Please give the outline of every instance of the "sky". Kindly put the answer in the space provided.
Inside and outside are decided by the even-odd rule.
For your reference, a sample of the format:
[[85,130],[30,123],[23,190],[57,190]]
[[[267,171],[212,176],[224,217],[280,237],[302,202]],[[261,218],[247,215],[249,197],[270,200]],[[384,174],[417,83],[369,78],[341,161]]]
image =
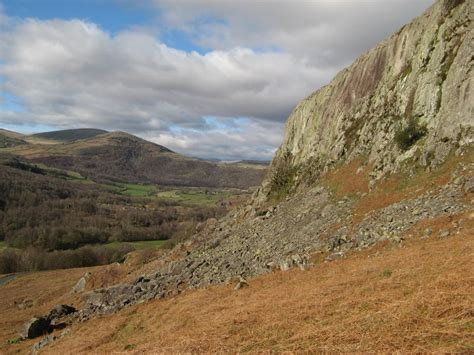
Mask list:
[[26,133],[63,129],[87,127],[126,131],[190,156],[228,160],[245,159],[270,159],[282,141],[286,118],[299,101],[330,81],[332,77],[362,54],[428,8],[434,0],[132,0],[0,0],[0,127]]

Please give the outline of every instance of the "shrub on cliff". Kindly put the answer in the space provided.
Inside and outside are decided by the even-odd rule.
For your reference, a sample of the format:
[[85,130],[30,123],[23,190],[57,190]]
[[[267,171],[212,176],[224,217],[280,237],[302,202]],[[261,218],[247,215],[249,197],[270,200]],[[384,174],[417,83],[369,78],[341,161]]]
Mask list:
[[407,126],[399,131],[395,135],[395,141],[400,149],[405,151],[409,149],[420,139],[427,134],[427,130],[426,126],[419,124],[417,120],[413,119],[410,119]]

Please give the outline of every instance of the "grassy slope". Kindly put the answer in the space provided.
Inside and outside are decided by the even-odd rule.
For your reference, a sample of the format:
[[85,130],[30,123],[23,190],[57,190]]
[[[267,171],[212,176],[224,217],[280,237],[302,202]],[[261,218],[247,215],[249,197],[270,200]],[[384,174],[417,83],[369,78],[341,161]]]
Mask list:
[[10,148],[18,146],[27,144],[23,139],[14,137],[9,135],[2,134],[1,130],[0,132],[0,148]]
[[[353,253],[346,259],[331,263],[322,263],[307,271],[294,270],[273,273],[250,280],[250,287],[236,292],[231,285],[191,291],[171,299],[154,301],[127,309],[117,314],[74,325],[70,334],[46,349],[54,353],[69,352],[77,353],[122,351],[129,348],[137,351],[194,352],[282,350],[314,350],[342,352],[393,351],[448,352],[473,350],[474,344],[474,316],[472,312],[474,282],[471,271],[474,267],[474,214],[469,213],[454,219],[464,218],[465,222],[458,235],[445,239],[434,238],[420,239],[418,233],[402,247],[386,245],[368,251]],[[0,333],[2,342],[15,336],[15,331],[37,309],[46,309],[41,303],[53,304],[65,300],[65,292],[51,292],[48,299],[40,296],[40,305],[25,312],[3,308],[0,312]],[[12,282],[0,290],[7,303],[13,301],[12,291],[34,297],[53,281],[51,273],[39,273],[28,283],[21,279]],[[56,271],[54,277],[58,284],[70,286],[84,270]],[[4,345],[0,350],[8,352],[28,350],[35,341],[26,341],[16,345]],[[448,220],[432,220],[434,228],[444,228]]]
[[24,138],[24,135],[16,132],[0,128],[0,134],[5,136],[13,138],[20,139]]
[[202,205],[213,206],[217,204],[220,200],[228,199],[232,194],[228,191],[206,191],[206,189],[184,189],[180,190],[171,190],[160,192],[157,195],[158,198],[163,200],[172,201],[180,203],[196,205]]
[[[474,210],[461,215],[441,217],[422,221],[407,232],[407,237],[401,246],[381,243],[372,249],[351,253],[347,259],[329,263],[321,263],[306,272],[292,270],[286,273],[277,272],[250,280],[250,288],[235,292],[232,285],[195,290],[167,300],[155,301],[130,308],[117,314],[73,326],[71,334],[47,350],[54,352],[67,351],[77,353],[119,351],[130,349],[147,352],[158,351],[180,352],[201,351],[315,350],[332,351],[418,351],[467,352],[474,348],[473,280],[474,258]],[[469,162],[471,154],[449,160],[449,164],[429,173],[419,172],[414,179],[394,175],[381,183],[370,193],[367,189],[365,172],[356,173],[358,164],[342,166],[324,176],[323,183],[332,188],[338,196],[348,196],[356,200],[355,220],[373,210],[423,192],[428,182],[441,186],[452,178],[452,171],[460,161]],[[0,341],[14,337],[23,322],[36,311],[36,307],[20,314],[11,308],[0,311],[0,334],[4,334]],[[33,284],[25,283],[18,287],[15,281],[0,289],[0,296],[18,292],[34,295],[39,292],[38,285],[47,285],[54,280],[46,279],[46,273],[37,273]],[[19,344],[0,347],[0,351],[28,350],[35,341],[27,341]],[[458,233],[444,239],[437,237],[441,230],[452,229],[459,224]],[[426,228],[433,229],[432,237],[425,239],[421,238]],[[353,177],[350,183],[340,177],[348,174]],[[315,262],[322,259],[315,255]]]
[[152,249],[160,248],[165,242],[166,244],[166,240],[153,240],[149,241],[145,241],[127,242],[112,242],[104,245],[107,247],[112,248],[116,248],[125,245],[131,245],[135,250]]

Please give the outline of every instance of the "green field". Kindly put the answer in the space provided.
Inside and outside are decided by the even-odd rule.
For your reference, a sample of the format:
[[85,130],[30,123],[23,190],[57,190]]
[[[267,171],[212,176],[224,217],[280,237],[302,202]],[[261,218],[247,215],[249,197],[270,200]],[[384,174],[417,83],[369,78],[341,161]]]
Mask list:
[[137,250],[150,249],[156,249],[161,247],[167,241],[165,240],[153,240],[151,241],[147,241],[125,242],[113,242],[105,244],[106,247],[111,248],[117,248],[124,245],[129,245],[133,247]]
[[221,200],[228,198],[232,195],[230,191],[220,190],[212,190],[196,188],[188,188],[168,190],[161,190],[159,186],[142,184],[122,183],[115,183],[114,185],[105,185],[110,188],[115,192],[121,194],[136,197],[149,197],[156,198],[160,200],[173,202],[181,204],[203,205],[208,206],[214,206]]
[[202,205],[211,206],[215,205],[220,201],[229,197],[232,193],[225,191],[211,191],[199,189],[191,190],[172,190],[159,192],[157,196],[159,199],[181,203],[187,204]]
[[7,248],[7,247],[4,241],[0,241],[0,251],[2,251],[2,250]]
[[115,183],[117,184],[111,185],[112,189],[116,192],[124,195],[140,197],[151,197],[156,195],[158,188],[154,185],[135,184],[127,183]]

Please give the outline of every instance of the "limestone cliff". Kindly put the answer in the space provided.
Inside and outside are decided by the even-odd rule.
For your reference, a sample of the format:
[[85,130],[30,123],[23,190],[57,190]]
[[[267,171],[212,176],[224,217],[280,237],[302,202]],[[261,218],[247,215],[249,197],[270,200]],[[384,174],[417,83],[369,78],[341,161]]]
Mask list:
[[407,162],[419,164],[429,167],[441,163],[452,150],[461,153],[462,147],[473,143],[473,66],[474,32],[472,21],[474,2],[461,0],[445,0],[437,2],[424,14],[360,57],[349,67],[343,70],[327,85],[300,102],[288,119],[284,141],[274,157],[271,169],[257,197],[259,201],[265,200],[269,195],[287,192],[303,182],[319,177],[320,172],[337,162],[349,160],[362,155],[373,169],[371,175],[374,180],[390,172],[397,171]]

